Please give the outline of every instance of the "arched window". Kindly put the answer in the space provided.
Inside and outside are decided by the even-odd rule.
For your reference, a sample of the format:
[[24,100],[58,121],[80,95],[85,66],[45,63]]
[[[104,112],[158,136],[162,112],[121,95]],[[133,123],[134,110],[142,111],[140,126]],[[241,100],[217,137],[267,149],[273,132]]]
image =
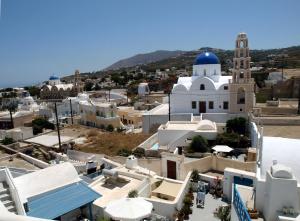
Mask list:
[[237,104],[245,104],[245,89],[243,88],[239,88],[237,92]]
[[239,78],[242,79],[244,78],[244,73],[242,72],[240,72],[240,74]]
[[204,69],[204,76],[206,76],[206,69]]
[[205,90],[205,85],[203,84],[200,85],[200,90]]
[[242,41],[240,41],[240,48],[243,48],[244,46],[244,42]]
[[217,75],[216,68],[214,71],[214,75]]

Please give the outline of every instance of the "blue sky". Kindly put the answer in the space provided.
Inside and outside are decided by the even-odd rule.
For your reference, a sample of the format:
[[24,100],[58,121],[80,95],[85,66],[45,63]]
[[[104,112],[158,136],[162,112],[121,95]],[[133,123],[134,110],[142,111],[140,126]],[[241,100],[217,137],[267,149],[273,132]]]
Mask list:
[[99,70],[123,58],[129,57],[138,53],[143,53],[161,49],[172,50],[190,50],[207,46],[228,49],[233,49],[237,33],[244,31],[248,33],[251,48],[260,49],[285,47],[300,44],[300,0],[253,0],[249,1],[237,0],[121,0],[2,0],[0,24],[0,87],[20,85],[40,82],[47,79],[51,74],[62,76],[72,74],[76,68],[83,72]]

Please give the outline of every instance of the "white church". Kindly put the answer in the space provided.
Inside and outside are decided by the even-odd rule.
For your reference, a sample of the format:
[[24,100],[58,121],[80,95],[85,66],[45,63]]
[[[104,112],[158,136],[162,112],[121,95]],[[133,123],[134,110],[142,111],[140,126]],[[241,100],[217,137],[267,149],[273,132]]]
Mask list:
[[248,44],[248,40],[245,33],[241,33],[237,36],[235,54],[233,60],[234,66],[232,76],[221,76],[221,66],[219,58],[213,52],[205,52],[198,55],[195,60],[193,66],[193,72],[191,77],[179,77],[177,84],[174,85],[170,96],[170,109],[171,113],[191,113],[195,115],[198,115],[202,113],[246,113],[252,109],[255,101],[254,86],[254,82],[251,77],[250,66],[250,60]]

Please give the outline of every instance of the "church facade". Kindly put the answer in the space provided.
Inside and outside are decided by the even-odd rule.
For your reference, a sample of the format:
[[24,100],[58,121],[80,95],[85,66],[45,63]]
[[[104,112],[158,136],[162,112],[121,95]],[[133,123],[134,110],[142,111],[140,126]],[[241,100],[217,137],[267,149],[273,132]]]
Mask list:
[[83,90],[83,85],[80,78],[80,74],[78,70],[75,71],[74,79],[74,83],[66,84],[61,82],[59,78],[55,76],[50,76],[49,81],[48,79],[48,84],[42,86],[40,95],[41,99],[64,99],[68,97],[76,97],[79,92],[80,94]]
[[217,56],[211,52],[205,52],[198,55],[195,60],[193,67],[193,72],[191,77],[179,77],[177,84],[174,85],[170,96],[170,109],[171,113],[193,113],[194,115],[198,115],[202,113],[246,113],[252,109],[255,101],[254,86],[254,81],[251,77],[250,66],[250,60],[248,44],[248,40],[245,33],[240,33],[237,38],[236,43],[235,55],[233,59],[234,65],[232,76],[222,76],[220,62]]

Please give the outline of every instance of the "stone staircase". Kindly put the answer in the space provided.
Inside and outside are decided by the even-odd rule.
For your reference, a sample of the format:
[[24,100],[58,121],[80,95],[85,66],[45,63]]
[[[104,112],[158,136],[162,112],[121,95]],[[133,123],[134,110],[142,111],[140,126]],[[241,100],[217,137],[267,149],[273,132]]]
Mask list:
[[0,182],[0,201],[2,202],[9,212],[11,212],[17,214],[17,210],[16,209],[15,204],[12,199],[11,194],[9,190],[9,187],[6,182]]

